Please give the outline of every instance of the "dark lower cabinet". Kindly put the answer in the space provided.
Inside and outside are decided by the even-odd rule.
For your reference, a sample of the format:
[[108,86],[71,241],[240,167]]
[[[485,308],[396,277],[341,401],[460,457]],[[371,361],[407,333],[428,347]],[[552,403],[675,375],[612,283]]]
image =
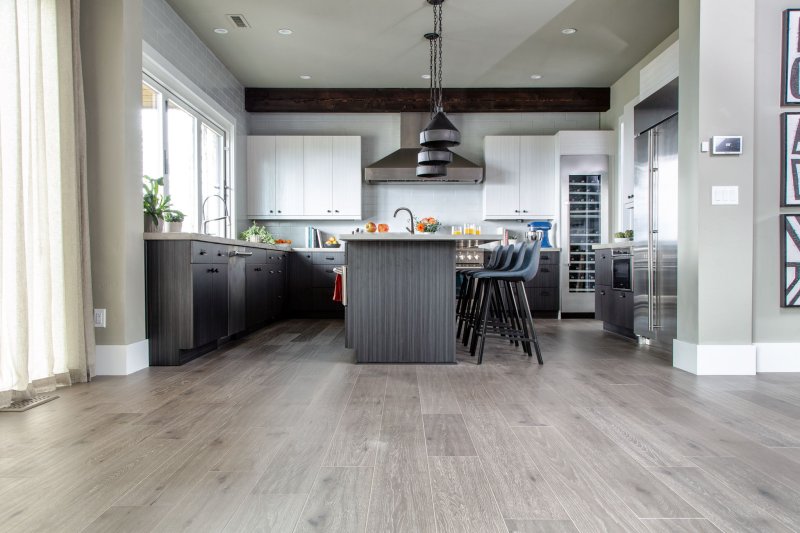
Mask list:
[[602,320],[604,329],[632,338],[636,338],[633,329],[633,292],[612,288],[612,252],[609,248],[596,251],[596,259],[597,283],[595,289],[595,319]]
[[291,314],[297,317],[344,317],[344,308],[341,303],[333,301],[333,294],[336,275],[334,268],[344,264],[345,254],[339,250],[329,252],[292,252],[289,263],[288,297]]
[[200,347],[227,335],[228,323],[228,278],[227,265],[219,264],[192,264],[192,311],[193,341],[191,345],[181,347],[186,350]]
[[539,269],[534,279],[527,283],[525,289],[532,312],[540,316],[556,316],[560,308],[560,269],[559,264],[560,252],[543,250],[540,257]]
[[286,298],[286,282],[287,278],[285,266],[286,260],[285,255],[278,255],[280,252],[271,252],[270,257],[276,257],[275,261],[268,263],[251,263],[247,265],[246,274],[246,287],[247,329],[252,330],[283,317]]

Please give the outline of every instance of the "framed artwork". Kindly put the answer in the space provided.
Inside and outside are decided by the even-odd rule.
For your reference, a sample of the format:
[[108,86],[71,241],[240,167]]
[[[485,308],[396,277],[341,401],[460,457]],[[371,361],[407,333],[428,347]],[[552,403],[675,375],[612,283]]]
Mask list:
[[780,205],[783,207],[800,206],[800,113],[782,113],[781,118],[781,199]]
[[796,214],[782,215],[781,234],[781,288],[782,292],[781,307],[800,307],[800,215]]
[[781,85],[782,97],[782,105],[800,105],[800,9],[786,9],[783,14],[783,42],[782,81]]

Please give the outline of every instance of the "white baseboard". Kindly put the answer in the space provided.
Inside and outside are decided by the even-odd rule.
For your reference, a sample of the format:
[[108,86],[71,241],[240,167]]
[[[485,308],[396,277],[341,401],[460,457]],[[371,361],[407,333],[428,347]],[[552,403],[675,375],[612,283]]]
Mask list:
[[673,341],[673,366],[696,375],[754,375],[756,371],[756,345],[700,345],[677,340]]
[[149,365],[149,347],[148,340],[147,339],[128,345],[98,345],[96,348],[96,358],[95,371],[96,375],[128,375],[148,367]]
[[800,372],[800,343],[756,343],[757,355],[757,372]]

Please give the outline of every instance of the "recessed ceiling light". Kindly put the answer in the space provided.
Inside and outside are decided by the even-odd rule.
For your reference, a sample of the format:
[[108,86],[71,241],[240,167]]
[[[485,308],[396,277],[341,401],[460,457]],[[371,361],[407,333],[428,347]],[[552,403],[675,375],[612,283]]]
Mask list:
[[214,31],[215,33],[220,34],[227,34],[228,32],[228,30],[224,28],[215,28]]
[[536,80],[542,79],[542,75],[538,74],[534,74],[530,76],[531,79]]
[[577,29],[575,28],[565,28],[561,30],[562,34],[569,35],[571,35],[577,33]]
[[308,80],[312,78],[311,77],[310,75],[300,75],[299,77],[304,80]]
[[431,78],[431,75],[429,74],[424,74],[420,77],[427,80]]
[[290,29],[286,28],[282,28],[277,31],[279,35],[290,35],[294,32]]

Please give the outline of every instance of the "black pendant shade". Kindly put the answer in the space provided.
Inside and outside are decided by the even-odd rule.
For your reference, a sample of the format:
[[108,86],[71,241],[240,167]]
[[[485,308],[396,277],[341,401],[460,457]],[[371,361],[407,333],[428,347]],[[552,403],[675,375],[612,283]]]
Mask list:
[[447,149],[422,148],[418,154],[418,164],[423,165],[446,165],[452,162],[453,154]]
[[420,134],[420,144],[425,148],[443,149],[459,145],[461,138],[460,132],[458,130],[447,117],[443,111],[438,111]]
[[446,166],[442,165],[418,165],[416,171],[417,177],[430,178],[436,178],[443,177],[447,176],[447,171]]

